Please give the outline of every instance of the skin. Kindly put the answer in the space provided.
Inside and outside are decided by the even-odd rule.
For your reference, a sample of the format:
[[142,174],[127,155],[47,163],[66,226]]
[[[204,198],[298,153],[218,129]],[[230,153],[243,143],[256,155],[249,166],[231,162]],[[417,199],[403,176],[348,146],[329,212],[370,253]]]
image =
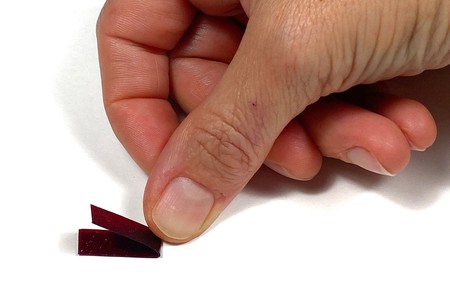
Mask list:
[[[108,0],[99,16],[97,33],[105,108],[114,131],[129,153],[150,177],[144,195],[144,212],[149,227],[164,240],[175,243],[186,242],[201,234],[241,190],[263,163],[282,174],[295,179],[309,180],[320,170],[322,156],[334,157],[383,174],[396,174],[408,164],[411,149],[424,150],[432,144],[436,135],[435,123],[426,108],[418,102],[402,97],[387,95],[365,87],[351,90],[348,94],[338,94],[361,84],[369,84],[399,76],[416,75],[426,70],[440,68],[450,64],[450,2],[445,0],[314,1],[310,0],[248,1],[222,0]],[[190,199],[195,198],[195,204],[177,204],[177,197],[164,195],[168,192],[180,192],[179,198],[184,198],[184,190],[178,187],[186,178],[194,183],[186,183]],[[181,124],[169,96],[174,98],[188,115]],[[377,163],[361,165],[361,149]]]

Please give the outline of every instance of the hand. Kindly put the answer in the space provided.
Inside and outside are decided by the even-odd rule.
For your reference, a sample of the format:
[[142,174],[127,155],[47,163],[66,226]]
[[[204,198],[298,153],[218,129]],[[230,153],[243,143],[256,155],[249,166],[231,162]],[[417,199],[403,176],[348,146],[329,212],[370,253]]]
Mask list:
[[[99,50],[106,110],[116,134],[133,157],[150,175],[144,198],[144,209],[149,226],[163,239],[174,242],[184,242],[200,235],[244,186],[268,156],[276,154],[275,163],[294,177],[302,178],[283,155],[283,146],[296,163],[298,149],[289,144],[297,140],[314,163],[320,159],[319,150],[326,155],[340,158],[379,172],[396,172],[407,164],[410,143],[417,148],[426,148],[433,140],[433,122],[427,111],[415,103],[401,98],[389,99],[383,98],[371,106],[372,112],[341,101],[329,100],[315,104],[302,114],[301,123],[291,122],[308,106],[323,96],[342,91],[361,83],[369,83],[402,75],[417,74],[424,70],[438,68],[449,64],[449,25],[450,5],[445,1],[428,1],[426,5],[411,0],[358,3],[343,1],[242,1],[242,8],[238,1],[191,1],[194,6],[183,0],[131,0],[127,1],[111,0],[106,3],[99,20]],[[177,65],[183,65],[182,38],[196,27],[188,28],[196,12],[196,7],[211,15],[241,15],[243,10],[250,20],[239,47],[210,51],[195,45],[195,38],[187,36],[183,41],[193,43],[192,50],[199,59],[191,58],[191,66],[185,80],[203,75],[209,67],[211,78],[210,88],[199,88],[203,93],[212,90],[207,98],[179,125],[174,111],[167,100],[170,86],[175,94],[183,88],[177,76]],[[425,131],[406,130],[410,119],[405,118],[407,112],[418,113]],[[355,130],[355,125],[369,125],[362,133]],[[176,96],[181,104],[192,99],[188,97]],[[381,135],[386,142],[373,140]],[[291,136],[284,133],[301,133]]]

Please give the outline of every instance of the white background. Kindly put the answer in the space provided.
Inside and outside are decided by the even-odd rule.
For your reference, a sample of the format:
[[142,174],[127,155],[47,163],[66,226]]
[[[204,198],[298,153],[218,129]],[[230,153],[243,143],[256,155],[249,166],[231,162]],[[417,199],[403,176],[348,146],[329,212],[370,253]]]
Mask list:
[[2,1],[0,12],[0,172],[0,291],[128,291],[233,291],[258,291],[262,288],[273,291],[450,291],[450,67],[418,78],[402,78],[393,83],[392,90],[414,97],[425,97],[438,123],[439,137],[435,145],[426,152],[413,154],[410,166],[401,174],[393,178],[380,177],[343,163],[327,160],[319,176],[311,182],[294,182],[263,169],[205,235],[190,243],[179,246],[164,245],[161,259],[146,259],[83,257],[76,255],[78,228],[95,228],[90,222],[89,204],[93,204],[142,222],[141,197],[146,178],[129,157],[113,135],[102,107],[95,35],[95,22],[103,0],[24,1]]

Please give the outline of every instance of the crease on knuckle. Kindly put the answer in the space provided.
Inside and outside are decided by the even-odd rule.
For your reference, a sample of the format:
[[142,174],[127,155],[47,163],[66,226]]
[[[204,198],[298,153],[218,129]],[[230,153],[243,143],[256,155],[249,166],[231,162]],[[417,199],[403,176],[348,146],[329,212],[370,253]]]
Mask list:
[[202,160],[202,166],[206,168],[212,176],[216,176],[220,179],[231,183],[235,183],[241,181],[243,177],[251,176],[252,173],[256,171],[258,167],[257,163],[258,159],[256,146],[252,140],[240,127],[242,123],[227,122],[222,114],[211,114],[215,121],[198,128],[199,135],[197,137],[198,150],[211,159]]

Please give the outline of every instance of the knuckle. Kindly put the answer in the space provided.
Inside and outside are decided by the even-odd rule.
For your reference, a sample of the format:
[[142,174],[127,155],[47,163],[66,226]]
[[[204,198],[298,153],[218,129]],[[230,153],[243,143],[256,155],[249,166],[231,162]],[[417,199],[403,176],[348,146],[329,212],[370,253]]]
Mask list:
[[258,161],[259,153],[258,146],[247,130],[244,123],[237,122],[238,120],[229,117],[225,114],[215,114],[209,113],[209,122],[205,123],[196,129],[197,133],[195,146],[198,150],[194,153],[199,153],[203,159],[200,159],[202,168],[211,176],[231,184],[242,182],[242,178],[249,178],[259,167]]

